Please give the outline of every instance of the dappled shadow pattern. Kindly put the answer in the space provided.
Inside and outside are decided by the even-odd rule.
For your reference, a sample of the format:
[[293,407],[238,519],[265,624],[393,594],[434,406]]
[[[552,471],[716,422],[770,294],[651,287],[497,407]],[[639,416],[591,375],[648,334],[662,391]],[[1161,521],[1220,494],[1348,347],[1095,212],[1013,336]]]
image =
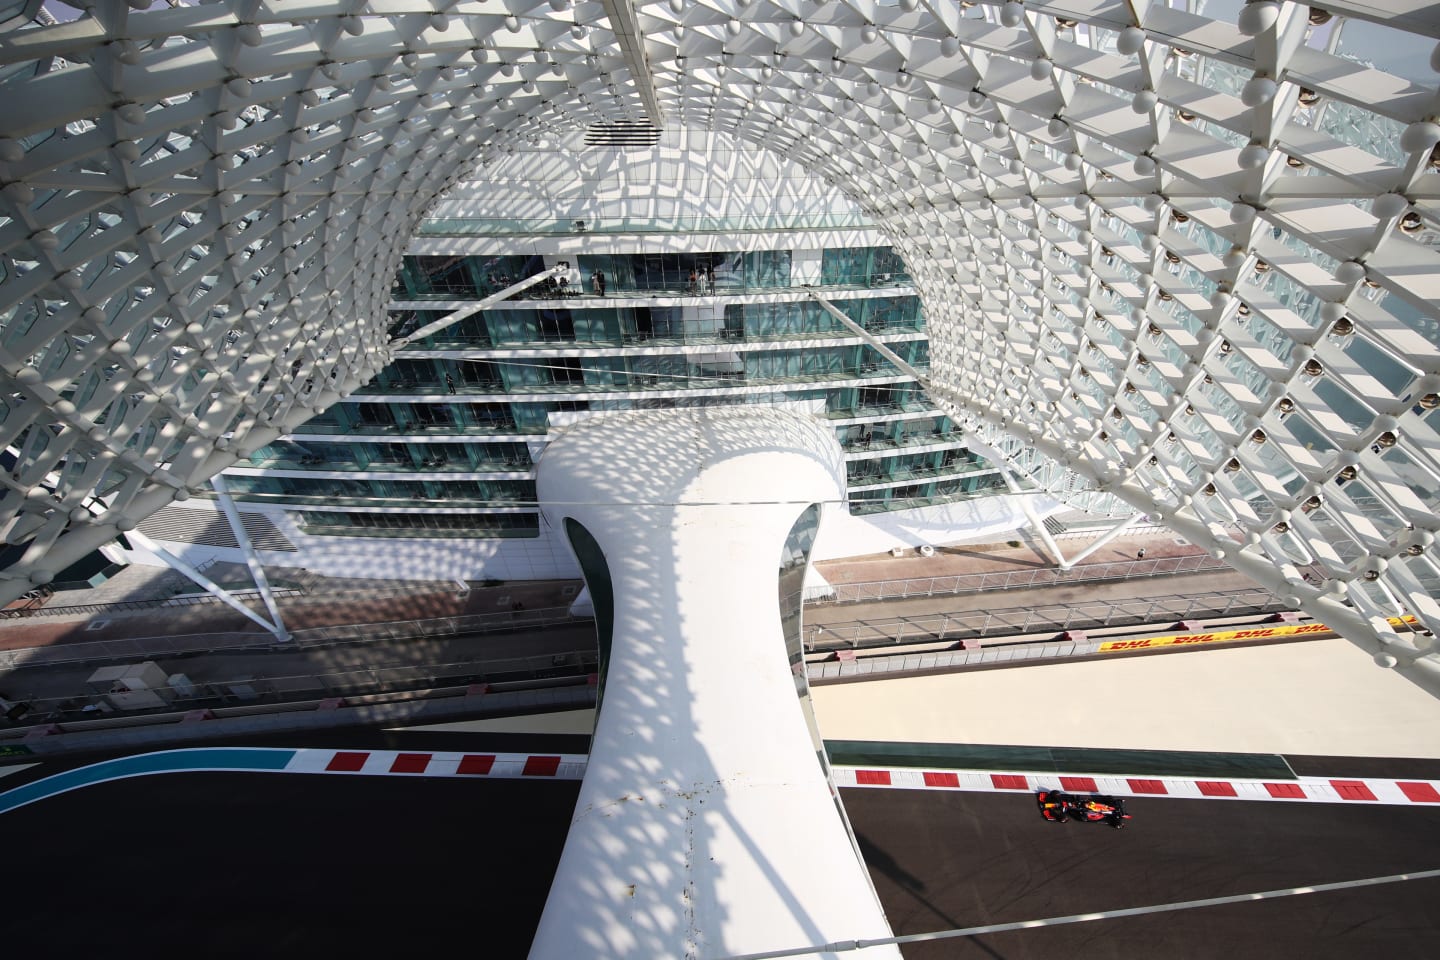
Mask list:
[[[605,688],[585,782],[532,956],[711,957],[884,934],[887,927],[816,758],[789,666],[775,597],[782,545],[798,517],[813,503],[837,498],[844,482],[838,444],[824,423],[780,412],[745,409],[596,417],[574,425],[551,444],[540,464],[539,489],[549,521],[578,520],[604,550],[614,589],[614,630]],[[893,949],[863,954],[894,957]]]

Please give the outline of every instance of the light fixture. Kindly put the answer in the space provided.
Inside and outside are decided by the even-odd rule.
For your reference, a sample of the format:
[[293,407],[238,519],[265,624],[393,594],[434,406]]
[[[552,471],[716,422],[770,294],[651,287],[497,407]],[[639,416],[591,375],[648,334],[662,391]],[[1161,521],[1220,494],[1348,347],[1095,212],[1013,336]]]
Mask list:
[[1121,30],[1116,39],[1116,46],[1119,53],[1126,56],[1132,56],[1140,52],[1143,47],[1145,36],[1145,32],[1137,26],[1130,26]]

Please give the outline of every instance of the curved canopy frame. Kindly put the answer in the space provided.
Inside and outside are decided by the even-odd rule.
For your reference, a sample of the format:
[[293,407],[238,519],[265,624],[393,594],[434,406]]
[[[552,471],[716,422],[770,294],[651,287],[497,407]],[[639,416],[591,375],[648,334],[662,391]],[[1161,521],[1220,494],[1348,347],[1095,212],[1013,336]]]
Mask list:
[[520,143],[549,141],[598,122],[660,122],[704,126],[792,155],[857,199],[902,250],[927,308],[936,399],[1016,467],[1071,498],[1107,493],[1159,518],[1342,631],[1377,659],[1440,692],[1431,631],[1440,627],[1440,566],[1433,561],[1440,476],[1440,97],[1440,24],[1423,0],[1331,0],[1324,9],[1291,2],[1089,0],[993,4],[932,0],[544,0],[224,0],[196,5],[86,0],[44,11],[35,0],[0,4],[0,435],[15,461],[0,478],[0,524],[20,556],[0,573],[0,598],[10,599],[362,384],[389,360],[385,312],[390,281],[419,219],[445,189]]

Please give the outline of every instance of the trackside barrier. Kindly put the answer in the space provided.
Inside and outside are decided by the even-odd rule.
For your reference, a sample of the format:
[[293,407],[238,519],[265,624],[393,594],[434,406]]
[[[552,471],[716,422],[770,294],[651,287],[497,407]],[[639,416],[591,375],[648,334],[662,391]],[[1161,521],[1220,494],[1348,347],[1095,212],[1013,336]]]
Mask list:
[[1198,634],[1187,634],[1123,640],[1107,641],[1099,645],[1098,652],[1119,652],[1179,645],[1202,644],[1281,637],[1312,635],[1328,635],[1334,633],[1323,623],[1310,623]]
[[[249,650],[268,651],[278,649],[274,638],[266,632],[221,632],[64,643],[46,647],[0,650],[0,670],[8,671],[27,666],[85,663],[94,661],[119,662],[134,659],[159,659],[184,654],[232,653]],[[287,650],[341,643],[354,643],[497,632],[589,622],[593,617],[570,615],[568,606],[529,610],[437,618],[326,626],[291,630],[292,641],[281,646]]]
[[[220,599],[206,594],[188,594],[169,598],[141,600],[120,600],[91,604],[46,605],[0,610],[0,618],[7,619],[25,618],[30,619],[68,617],[98,617],[108,613],[126,612],[221,604]],[[271,591],[274,597],[282,599],[306,596],[305,591],[297,588],[281,588]],[[243,600],[257,599],[260,595],[256,590],[232,591],[236,597]]]
[[1103,640],[1077,639],[1037,643],[1025,643],[977,649],[923,652],[809,663],[806,676],[812,681],[980,666],[1054,660],[1108,653],[1122,653],[1151,648],[1222,643],[1272,638],[1303,637],[1317,638],[1334,634],[1328,626],[1318,623],[1309,623],[1195,634],[1182,634],[1130,640]]
[[546,680],[475,684],[464,686],[279,703],[258,703],[194,711],[107,716],[103,719],[45,722],[34,726],[0,730],[0,757],[61,754],[78,750],[110,749],[127,744],[153,745],[155,728],[170,728],[159,735],[165,739],[201,739],[218,734],[234,721],[242,726],[228,728],[233,733],[255,734],[259,730],[305,729],[333,724],[342,714],[371,723],[402,722],[415,715],[415,707],[421,701],[429,716],[446,717],[498,716],[592,708],[595,704],[595,687],[582,676]]
[[830,661],[807,664],[807,676],[811,681],[905,673],[915,671],[931,671],[997,664],[1013,664],[1091,655],[1098,651],[1099,640],[1020,644],[968,650],[953,650],[858,658],[852,660]]
[[523,682],[582,678],[596,669],[595,654],[589,650],[500,658],[478,656],[452,662],[417,665],[378,665],[338,671],[291,674],[246,673],[240,676],[191,682],[182,688],[158,687],[149,690],[166,702],[163,708],[113,708],[101,713],[81,713],[83,706],[101,701],[101,695],[86,690],[64,697],[40,697],[9,690],[14,699],[29,705],[28,719],[62,722],[186,709],[211,709],[239,705],[284,704],[288,702],[418,692],[478,682]]
[[805,643],[810,653],[839,648],[869,648],[907,643],[1010,637],[1025,634],[1086,630],[1244,616],[1257,616],[1288,611],[1290,606],[1263,588],[1254,587],[1236,591],[1160,596],[1113,600],[1079,600],[1066,603],[1016,607],[987,606],[983,609],[877,619],[873,618],[805,625]]

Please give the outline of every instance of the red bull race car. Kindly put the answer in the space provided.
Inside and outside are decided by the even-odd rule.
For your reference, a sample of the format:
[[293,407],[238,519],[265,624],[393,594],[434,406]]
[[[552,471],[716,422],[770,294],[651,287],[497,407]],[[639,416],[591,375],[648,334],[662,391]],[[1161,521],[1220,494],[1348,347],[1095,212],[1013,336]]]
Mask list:
[[1058,790],[1040,791],[1036,799],[1043,818],[1049,821],[1062,823],[1074,820],[1087,823],[1104,822],[1117,829],[1122,828],[1131,817],[1124,811],[1124,799],[1100,795],[1075,795]]

